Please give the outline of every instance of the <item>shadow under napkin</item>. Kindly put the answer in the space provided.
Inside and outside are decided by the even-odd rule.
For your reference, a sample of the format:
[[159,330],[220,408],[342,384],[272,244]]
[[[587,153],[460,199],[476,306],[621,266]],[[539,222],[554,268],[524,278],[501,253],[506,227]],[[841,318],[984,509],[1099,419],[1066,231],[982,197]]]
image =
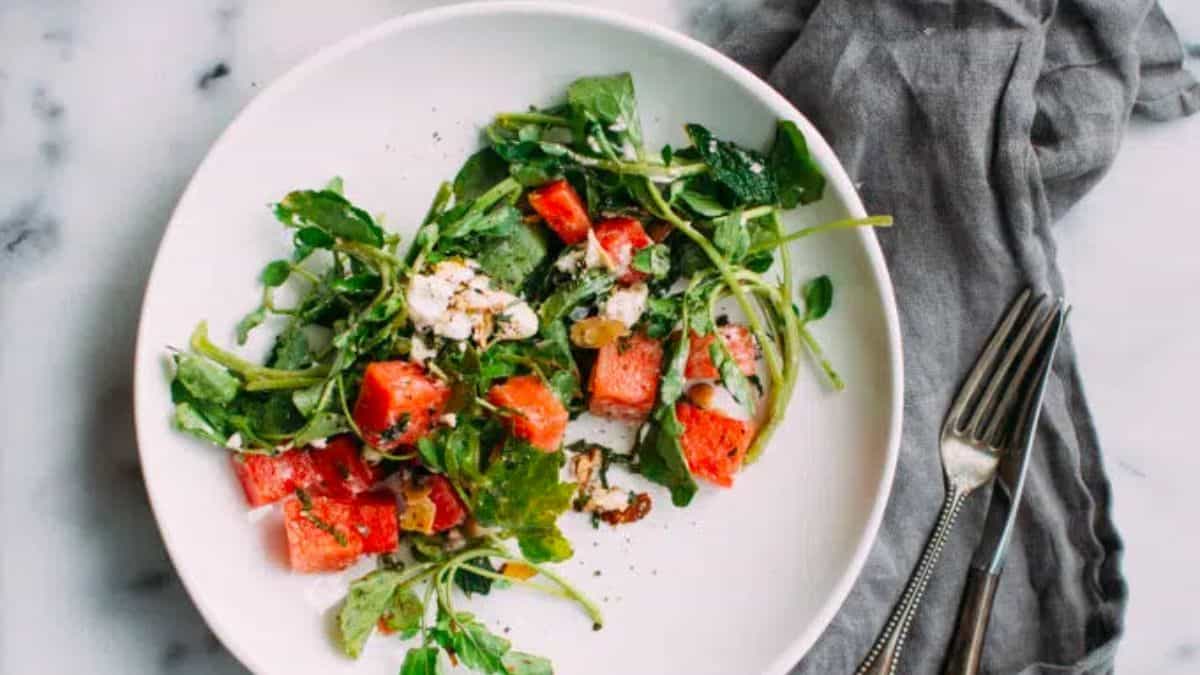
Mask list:
[[[869,211],[894,214],[897,226],[878,233],[894,280],[901,318],[906,376],[905,418],[900,462],[879,538],[859,581],[830,627],[797,668],[796,673],[851,673],[858,666],[894,605],[935,521],[944,488],[936,444],[942,416],[1002,308],[1026,284],[1062,293],[1050,224],[1100,178],[1112,162],[1131,112],[1162,121],[1200,109],[1200,87],[1182,68],[1183,53],[1176,35],[1156,3],[1100,0],[1016,1],[803,0],[782,2],[730,17],[717,46],[779,88],[826,135],[862,192]],[[1121,628],[1126,591],[1119,563],[1122,545],[1109,516],[1109,487],[1068,335],[1054,365],[1020,519],[996,600],[983,663],[984,673],[1109,673]],[[957,616],[961,589],[987,505],[986,492],[968,500],[907,642],[902,670],[911,673],[939,673]]]

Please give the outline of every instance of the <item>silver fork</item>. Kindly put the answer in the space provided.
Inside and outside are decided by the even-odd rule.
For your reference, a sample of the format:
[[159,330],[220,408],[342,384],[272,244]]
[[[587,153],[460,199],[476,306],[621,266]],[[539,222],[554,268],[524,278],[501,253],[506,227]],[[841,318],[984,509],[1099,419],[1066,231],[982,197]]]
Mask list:
[[1005,440],[1016,415],[1017,389],[1022,386],[1024,372],[1032,360],[1027,355],[1036,353],[1046,333],[1043,329],[1054,315],[1052,303],[1042,294],[1031,303],[1031,290],[1027,289],[1013,302],[962,385],[945,418],[940,434],[940,450],[946,485],[946,493],[936,525],[898,603],[856,675],[893,675],[896,671],[907,634],[960,509],[967,496],[995,476]]

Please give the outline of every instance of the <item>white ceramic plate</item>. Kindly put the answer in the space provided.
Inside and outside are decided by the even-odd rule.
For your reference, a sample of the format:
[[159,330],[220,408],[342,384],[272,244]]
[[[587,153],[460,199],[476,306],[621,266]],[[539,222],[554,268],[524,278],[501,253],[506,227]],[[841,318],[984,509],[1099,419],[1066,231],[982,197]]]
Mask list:
[[[225,453],[174,432],[163,358],[169,345],[183,345],[198,319],[208,319],[214,339],[232,345],[232,327],[258,296],[257,275],[265,261],[288,255],[288,237],[266,207],[294,187],[320,187],[333,175],[344,176],[349,198],[386,217],[386,227],[408,234],[423,213],[439,181],[452,176],[493,112],[555,102],[567,83],[581,75],[632,71],[650,144],[685,144],[680,125],[691,120],[749,146],[766,147],[778,117],[797,121],[830,181],[824,200],[787,217],[789,228],[864,213],[859,197],[827,144],[787,101],[740,67],[687,37],[621,16],[557,5],[499,3],[460,6],[398,18],[323,50],[277,82],[248,106],[217,142],[179,203],[162,243],[145,298],[136,358],[136,422],[144,474],[159,526],[181,578],[212,629],[243,663],[258,673],[396,673],[407,645],[393,638],[374,637],[358,663],[342,658],[327,636],[330,617],[352,574],[295,575],[285,568],[279,515],[270,510],[248,514]],[[740,475],[732,491],[705,487],[688,510],[675,509],[660,490],[650,517],[633,526],[593,530],[581,516],[562,518],[577,555],[559,567],[604,606],[608,625],[597,633],[574,606],[514,589],[464,603],[523,650],[551,657],[560,674],[783,673],[799,659],[828,624],[860,570],[875,535],[892,480],[901,418],[901,360],[895,306],[885,265],[871,231],[849,231],[805,240],[795,248],[800,278],[829,273],[837,287],[834,310],[814,328],[850,386],[840,395],[828,392],[813,369],[804,373],[785,422],[761,460]],[[246,352],[260,357],[268,346],[264,334]]]

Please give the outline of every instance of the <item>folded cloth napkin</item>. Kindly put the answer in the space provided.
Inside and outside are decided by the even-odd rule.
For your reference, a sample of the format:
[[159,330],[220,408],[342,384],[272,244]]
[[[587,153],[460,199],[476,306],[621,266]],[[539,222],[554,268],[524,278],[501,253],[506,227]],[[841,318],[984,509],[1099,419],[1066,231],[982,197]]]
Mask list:
[[[796,673],[852,673],[871,645],[902,590],[936,518],[943,492],[937,442],[940,422],[958,385],[1006,304],[1027,284],[1062,293],[1050,224],[1100,178],[1111,162],[1131,113],[1162,120],[1193,112],[1200,106],[1200,86],[1182,69],[1183,50],[1159,6],[1146,0],[792,0],[732,15],[716,46],[755,71],[790,98],[829,139],[861,191],[870,212],[895,214],[896,227],[879,232],[900,307],[906,377],[903,441],[894,487],[877,542],[859,581],[830,627],[797,668]],[[1126,591],[1120,568],[1121,542],[1110,518],[1110,492],[1068,337],[1061,346],[1050,383],[1019,522],[995,602],[982,667],[988,673],[1109,673],[1121,628]],[[964,580],[988,503],[986,492],[968,500],[907,642],[901,673],[940,673],[956,620]]]

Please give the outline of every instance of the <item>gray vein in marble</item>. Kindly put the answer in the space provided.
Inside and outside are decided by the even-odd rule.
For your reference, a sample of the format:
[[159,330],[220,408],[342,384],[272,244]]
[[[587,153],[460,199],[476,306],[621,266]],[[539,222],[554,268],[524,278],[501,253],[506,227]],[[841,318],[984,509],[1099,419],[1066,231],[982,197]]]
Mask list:
[[203,73],[197,80],[197,88],[201,90],[209,89],[216,81],[229,75],[231,71],[227,64],[223,61],[219,61]]
[[10,213],[0,217],[0,279],[28,267],[31,263],[53,251],[59,242],[60,234],[60,224],[57,219],[44,211],[41,198],[32,198],[19,205]]

